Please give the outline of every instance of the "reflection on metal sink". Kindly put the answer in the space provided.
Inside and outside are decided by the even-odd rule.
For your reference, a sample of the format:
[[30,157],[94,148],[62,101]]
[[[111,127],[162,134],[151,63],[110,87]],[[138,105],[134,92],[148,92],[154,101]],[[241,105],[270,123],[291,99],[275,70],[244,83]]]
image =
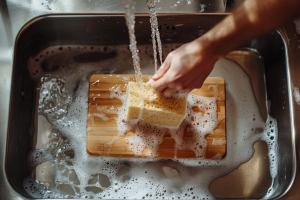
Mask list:
[[[278,174],[273,183],[270,175],[266,144],[258,142],[254,145],[255,151],[253,158],[225,177],[217,179],[211,184],[210,189],[213,195],[218,198],[262,198],[272,184],[275,189],[272,198],[277,198],[285,194],[289,189],[294,180],[296,170],[295,165],[296,161],[295,154],[293,116],[291,99],[289,67],[287,63],[285,41],[278,32],[273,32],[248,42],[226,56],[244,68],[250,77],[256,98],[260,106],[262,116],[266,118],[267,110],[277,121],[278,129],[279,163]],[[53,15],[39,17],[26,24],[20,32],[16,40],[15,46],[11,95],[8,135],[6,159],[6,172],[7,178],[14,189],[23,197],[30,197],[23,188],[23,179],[31,174],[27,167],[27,153],[34,148],[35,121],[37,112],[36,102],[37,94],[37,82],[31,79],[27,68],[28,58],[36,56],[39,52],[48,47],[58,45],[115,45],[128,44],[128,35],[124,17],[120,15]],[[196,14],[192,15],[160,15],[158,19],[161,29],[162,44],[175,43],[180,44],[188,42],[200,36],[225,17],[225,15]],[[136,19],[136,35],[138,44],[151,45],[149,17],[145,15],[138,15]],[[128,73],[128,69],[120,69],[113,71],[108,67],[104,73]],[[57,69],[45,66],[45,72],[50,73]],[[87,56],[84,61],[94,60],[96,56]],[[267,101],[272,103],[269,109]]]

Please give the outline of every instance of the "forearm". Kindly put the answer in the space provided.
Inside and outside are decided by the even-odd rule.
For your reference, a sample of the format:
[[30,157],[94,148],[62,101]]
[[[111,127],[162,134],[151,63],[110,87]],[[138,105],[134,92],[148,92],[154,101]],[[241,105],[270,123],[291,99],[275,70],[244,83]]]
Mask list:
[[198,39],[200,45],[206,44],[208,46],[215,46],[216,48],[212,50],[214,54],[219,57],[225,56],[227,53],[246,41],[273,30],[278,27],[295,18],[300,15],[300,0],[245,0],[236,10],[204,35]]
[[164,62],[153,78],[156,81],[151,83],[151,86],[155,89],[160,92],[172,93],[176,91],[185,90],[190,90],[196,88],[201,88],[204,81],[211,71],[215,63],[219,58],[223,57],[229,52],[245,42],[260,35],[264,34],[278,27],[300,15],[300,0],[245,0],[233,13],[228,16],[208,32],[194,41],[183,45],[169,54]]

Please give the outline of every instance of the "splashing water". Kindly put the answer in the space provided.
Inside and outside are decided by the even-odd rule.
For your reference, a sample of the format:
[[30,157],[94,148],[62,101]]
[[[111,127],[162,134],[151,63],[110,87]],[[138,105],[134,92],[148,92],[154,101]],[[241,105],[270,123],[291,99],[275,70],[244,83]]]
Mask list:
[[41,78],[41,81],[42,85],[40,89],[40,98],[39,100],[40,104],[37,110],[41,113],[45,113],[45,115],[49,118],[56,119],[60,119],[64,117],[66,115],[67,111],[67,107],[71,101],[71,97],[65,94],[67,93],[67,92],[64,86],[65,85],[65,81],[60,79],[53,78],[49,77],[45,77]]
[[140,66],[140,62],[139,53],[138,55],[139,50],[137,48],[137,44],[134,30],[135,26],[134,6],[134,1],[132,0],[125,0],[124,3],[125,14],[126,24],[128,28],[130,43],[129,47],[132,53],[133,62],[134,70],[135,70],[136,82],[143,82],[142,77],[142,75]]
[[161,65],[162,63],[162,48],[159,31],[158,27],[158,23],[156,15],[155,4],[155,0],[147,0],[147,4],[149,9],[150,18],[151,30],[152,33],[151,34],[153,46],[153,50],[155,66],[155,73],[157,70],[157,58],[156,43],[157,41],[159,56]]

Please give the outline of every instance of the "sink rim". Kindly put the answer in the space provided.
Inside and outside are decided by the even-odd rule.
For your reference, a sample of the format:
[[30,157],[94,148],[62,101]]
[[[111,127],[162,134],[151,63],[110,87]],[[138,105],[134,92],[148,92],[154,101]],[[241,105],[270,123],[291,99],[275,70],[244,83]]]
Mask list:
[[[68,17],[66,18],[79,17],[117,17],[124,16],[124,14],[118,13],[107,13],[103,14],[95,13],[96,14],[91,13],[87,14],[81,13],[83,14],[73,14],[57,13],[55,14],[51,14],[41,15],[34,18],[30,20],[25,24],[21,28],[16,37],[14,45],[13,57],[12,74],[9,107],[8,125],[5,155],[5,175],[8,182],[13,189],[16,193],[20,194],[15,188],[8,177],[7,170],[8,165],[7,160],[8,154],[8,150],[10,135],[11,119],[12,97],[12,93],[14,82],[14,72],[16,68],[15,64],[16,54],[17,44],[18,44],[23,32],[31,25],[37,21],[45,18]],[[279,30],[275,31],[278,33],[283,41],[285,49],[287,78],[288,91],[289,103],[290,107],[289,110],[291,123],[290,121],[291,130],[292,148],[292,158],[293,166],[292,164],[293,172],[292,177],[289,185],[283,193],[279,196],[274,199],[282,198],[292,187],[295,181],[296,174],[297,170],[296,153],[296,144],[295,137],[296,139],[294,116],[294,109],[292,89],[292,83],[290,74],[290,70],[288,48],[287,43],[283,33]],[[214,15],[215,16],[226,16],[230,14],[226,13],[157,13],[157,16],[208,16]],[[148,16],[148,14],[139,13],[135,16]],[[252,51],[256,54],[258,52]]]
[[292,90],[292,82],[290,72],[290,67],[289,62],[290,64],[288,53],[288,48],[286,40],[284,36],[280,30],[275,31],[278,33],[283,41],[283,42],[285,49],[286,68],[287,74],[287,80],[288,92],[290,109],[291,129],[292,142],[293,158],[293,164],[292,166],[293,170],[293,174],[292,179],[289,185],[285,191],[278,197],[278,199],[282,197],[288,193],[292,187],[295,181],[297,170],[297,164],[296,159],[297,161],[296,152],[296,140],[295,125],[294,112],[295,110],[293,100],[294,100]]

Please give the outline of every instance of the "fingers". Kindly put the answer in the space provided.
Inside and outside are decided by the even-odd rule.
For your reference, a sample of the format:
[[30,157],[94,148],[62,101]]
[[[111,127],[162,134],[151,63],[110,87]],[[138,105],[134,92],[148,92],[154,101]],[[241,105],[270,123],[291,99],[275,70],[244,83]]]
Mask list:
[[190,80],[189,77],[184,78],[186,79],[178,78],[180,79],[175,79],[173,73],[172,75],[171,71],[167,71],[161,78],[151,83],[150,82],[150,86],[154,88],[156,91],[161,92],[172,94],[177,91],[180,91],[190,89],[189,87],[183,87],[182,83],[189,83],[185,86],[189,86],[193,81]]
[[157,71],[153,77],[152,78],[152,79],[157,80],[163,76],[168,70],[170,66],[171,61],[170,56],[167,56],[166,60],[165,60],[161,66]]
[[150,86],[154,88],[155,90],[159,92],[163,92],[171,95],[172,94],[178,91],[182,92],[196,88],[201,88],[203,83],[203,77],[200,77],[196,74],[195,74],[188,76],[182,77],[175,79],[173,74],[169,71],[168,71],[159,79],[151,83],[150,82]]
[[161,92],[165,90],[168,86],[169,80],[168,82],[168,77],[166,76],[164,76],[154,82],[150,83],[150,87],[151,85],[156,91]]
[[164,93],[166,97],[169,97],[173,95],[171,94],[173,94],[178,90],[175,88],[168,87],[164,90],[163,94]]

